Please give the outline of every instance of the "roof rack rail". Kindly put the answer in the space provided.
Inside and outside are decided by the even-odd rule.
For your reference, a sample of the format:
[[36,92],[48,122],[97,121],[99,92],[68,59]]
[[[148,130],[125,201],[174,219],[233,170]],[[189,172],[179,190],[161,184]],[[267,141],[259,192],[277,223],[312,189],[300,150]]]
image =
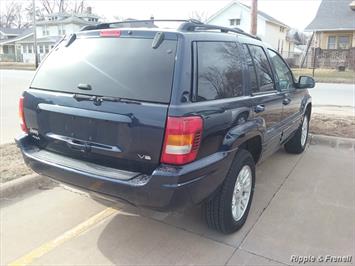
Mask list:
[[122,24],[130,24],[130,27],[135,27],[154,26],[154,22],[182,22],[182,23],[177,30],[184,31],[189,31],[218,30],[224,33],[231,32],[241,34],[258,40],[262,40],[258,37],[245,32],[241,29],[237,28],[231,28],[209,24],[205,24],[198,20],[192,19],[185,20],[179,19],[159,19],[139,20],[129,19],[122,21],[115,22],[101,23],[96,25],[92,25],[84,26],[80,31],[104,29],[119,27],[121,23]]
[[193,21],[189,21],[184,23],[179,27],[179,30],[183,31],[210,30],[219,30],[224,33],[226,33],[231,32],[240,34],[256,39],[261,41],[261,38],[251,34],[247,33],[241,29],[237,28],[231,28],[220,26],[208,24],[201,23],[196,23]]
[[155,22],[174,22],[193,23],[199,25],[203,24],[203,23],[197,20],[193,19],[186,20],[178,19],[158,19],[140,20],[128,19],[128,20],[113,22],[102,23],[95,25],[91,25],[85,26],[79,30],[82,31],[91,30],[104,29],[111,28],[115,28],[115,25],[119,26],[121,24],[132,24],[136,26],[134,27],[138,27],[142,25],[138,25],[143,23],[142,27],[143,26],[149,25],[149,23],[153,24]]

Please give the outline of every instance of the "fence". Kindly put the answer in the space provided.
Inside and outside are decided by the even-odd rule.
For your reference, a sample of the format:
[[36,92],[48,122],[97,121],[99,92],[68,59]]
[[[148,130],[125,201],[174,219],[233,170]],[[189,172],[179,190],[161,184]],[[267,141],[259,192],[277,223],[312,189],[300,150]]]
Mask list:
[[325,49],[315,48],[317,49],[312,48],[305,57],[303,67],[309,68],[313,68],[338,69],[350,69],[355,70],[355,48],[341,50],[339,49]]

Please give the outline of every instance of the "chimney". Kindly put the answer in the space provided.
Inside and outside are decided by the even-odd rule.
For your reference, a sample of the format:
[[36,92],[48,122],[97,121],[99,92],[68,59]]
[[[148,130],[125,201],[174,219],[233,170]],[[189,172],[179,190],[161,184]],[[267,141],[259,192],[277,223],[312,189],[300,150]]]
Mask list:
[[86,13],[88,14],[92,14],[92,7],[90,6],[89,5],[86,9]]
[[355,11],[355,1],[352,1],[349,6],[350,6],[351,10]]

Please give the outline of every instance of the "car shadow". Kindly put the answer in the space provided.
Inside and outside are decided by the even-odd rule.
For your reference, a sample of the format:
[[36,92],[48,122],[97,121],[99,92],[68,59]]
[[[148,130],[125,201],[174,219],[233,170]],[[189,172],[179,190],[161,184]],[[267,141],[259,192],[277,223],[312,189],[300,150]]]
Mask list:
[[[240,247],[246,237],[268,206],[283,183],[301,156],[288,154],[281,150],[257,166],[257,177],[253,201],[248,218],[244,226],[236,233],[226,235],[208,228],[203,218],[201,207],[197,206],[190,207],[171,212],[164,213],[135,207],[128,205],[123,205],[118,212],[105,226],[99,237],[97,245],[101,253],[114,264],[189,264],[193,263],[202,264],[212,264],[224,264],[216,250],[223,253],[220,249],[234,249]],[[200,254],[203,249],[204,255]]]

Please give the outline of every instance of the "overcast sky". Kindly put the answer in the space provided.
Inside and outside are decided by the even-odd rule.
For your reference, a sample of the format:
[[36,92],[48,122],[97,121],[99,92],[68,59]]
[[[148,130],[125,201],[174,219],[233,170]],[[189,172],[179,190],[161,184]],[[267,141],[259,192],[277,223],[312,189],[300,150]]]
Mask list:
[[[229,3],[231,1],[221,0],[182,0],[178,1],[174,0],[161,0],[157,1],[145,0],[131,0],[127,1],[121,0],[87,0],[87,3],[93,7],[93,12],[99,15],[105,16],[108,20],[112,20],[114,16],[124,18],[147,19],[152,15],[157,19],[184,19],[189,17],[195,11],[210,16]],[[319,0],[259,0],[259,9],[290,26],[297,29],[302,30],[309,24],[314,17],[321,1]],[[242,0],[243,3],[250,5],[251,0]]]

